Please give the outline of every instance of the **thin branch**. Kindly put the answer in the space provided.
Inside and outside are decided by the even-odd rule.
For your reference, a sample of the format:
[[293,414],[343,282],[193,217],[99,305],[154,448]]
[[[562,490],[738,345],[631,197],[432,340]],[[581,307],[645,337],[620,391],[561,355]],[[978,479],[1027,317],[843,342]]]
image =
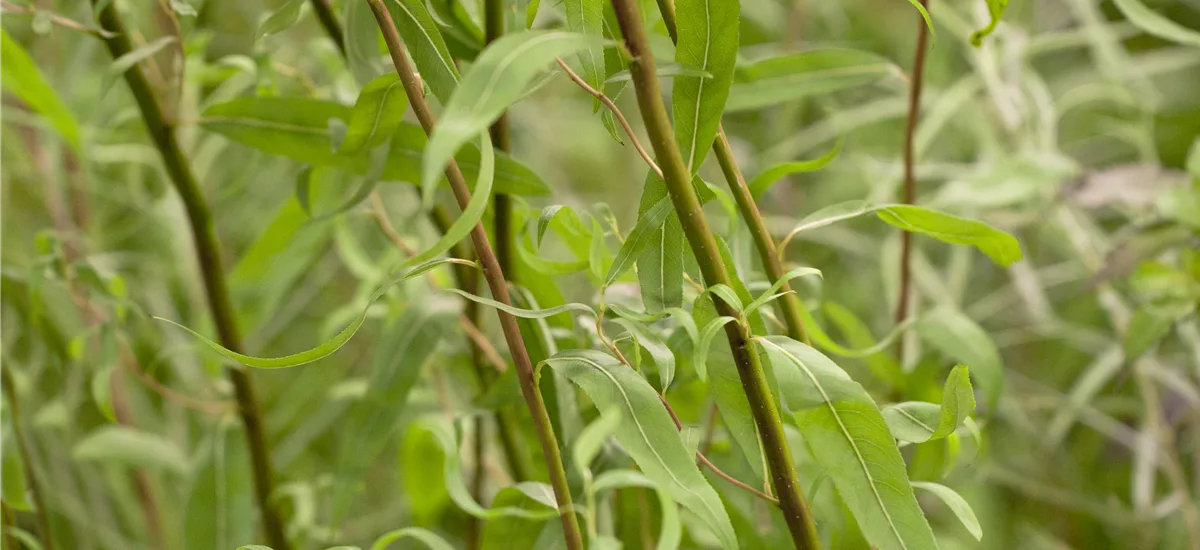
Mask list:
[[[919,113],[925,63],[927,52],[928,28],[923,18],[918,18],[918,29],[910,89],[908,110],[904,138],[904,175],[903,204],[913,204],[916,198],[915,179],[915,136]],[[897,325],[907,319],[909,312],[911,277],[910,261],[912,245],[912,232],[902,231],[901,255],[899,269],[899,297],[894,319]],[[903,361],[905,337],[897,338],[897,358]],[[928,11],[929,0],[920,0],[921,4]]]
[[569,67],[560,57],[555,60],[560,68],[581,88],[605,105],[611,112],[627,134],[634,148],[652,170],[662,179],[663,173],[653,158],[641,144],[632,128],[623,114],[611,99],[601,91],[595,89]]
[[[583,540],[577,517],[573,510],[572,498],[562,457],[546,406],[536,382],[532,363],[515,317],[501,310],[496,311],[513,360],[523,396],[531,413],[540,442],[559,510],[567,547],[571,550],[584,550]],[[382,32],[394,65],[410,101],[410,105],[427,135],[433,134],[436,122],[425,99],[398,32],[387,9],[380,0],[367,0]],[[511,304],[507,282],[483,225],[477,222],[471,232],[471,238],[493,298],[503,304]],[[445,173],[459,206],[464,209],[471,201],[471,192],[463,175],[456,162],[451,160],[446,168]]]
[[342,56],[346,57],[346,46],[341,26],[330,4],[329,0],[311,0],[311,4],[323,28],[335,44]]

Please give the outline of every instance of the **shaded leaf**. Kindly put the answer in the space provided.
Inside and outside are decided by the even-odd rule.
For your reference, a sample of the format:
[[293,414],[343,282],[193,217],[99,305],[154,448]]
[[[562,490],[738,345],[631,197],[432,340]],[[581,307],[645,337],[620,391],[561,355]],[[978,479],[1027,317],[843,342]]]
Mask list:
[[712,78],[684,75],[675,76],[672,94],[673,125],[677,142],[690,172],[694,173],[702,163],[715,138],[730,90],[738,48],[739,22],[739,3],[735,0],[678,0],[676,6],[677,42],[674,61],[681,66],[692,67],[711,74]]
[[847,49],[822,49],[759,60],[739,69],[731,88],[726,106],[726,112],[754,110],[811,96],[836,92],[872,83],[895,71],[895,65],[885,58],[866,51]]
[[255,35],[256,40],[260,38],[281,32],[291,27],[299,20],[301,13],[301,9],[305,4],[304,0],[289,0],[262,22]]
[[1152,10],[1140,0],[1113,0],[1113,4],[1122,12],[1129,21],[1147,33],[1169,41],[1194,47],[1200,47],[1200,32],[1186,27]]
[[392,542],[407,538],[417,539],[422,543],[430,550],[453,550],[453,546],[451,545],[438,535],[428,530],[416,527],[408,527],[389,532],[377,538],[370,548],[370,550],[384,550],[390,546]]
[[974,394],[970,383],[967,365],[958,365],[951,372],[945,384],[941,406],[924,402],[904,402],[886,406],[882,413],[893,436],[900,440],[916,443],[943,438],[954,432],[975,409]]
[[383,144],[399,127],[408,105],[408,100],[398,76],[392,72],[374,79],[364,87],[350,112],[345,137],[338,149],[339,153],[350,154]]
[[931,492],[946,504],[977,541],[982,539],[983,534],[981,525],[970,505],[954,490],[946,486],[930,482],[911,482],[913,487]]
[[925,343],[947,356],[971,366],[971,372],[979,382],[989,409],[993,411],[1003,390],[1004,379],[1003,366],[998,348],[987,334],[978,324],[958,310],[947,307],[939,307],[923,315],[917,323],[915,329]]
[[152,468],[182,474],[188,472],[188,459],[174,443],[157,435],[123,426],[107,425],[95,430],[76,444],[72,451],[72,456],[75,460],[88,461],[99,461],[111,464],[119,464],[133,467]]

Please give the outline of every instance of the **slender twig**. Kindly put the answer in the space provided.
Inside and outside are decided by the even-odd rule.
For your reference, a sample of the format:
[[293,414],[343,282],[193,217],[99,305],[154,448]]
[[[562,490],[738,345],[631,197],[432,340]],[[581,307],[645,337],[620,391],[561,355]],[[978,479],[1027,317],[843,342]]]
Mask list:
[[[582,550],[583,544],[560,451],[543,398],[537,386],[532,365],[515,317],[498,309],[497,314],[512,356],[523,395],[532,416],[549,472],[550,481],[557,500],[567,546],[572,550]],[[436,123],[421,90],[419,81],[409,61],[399,34],[382,0],[367,0],[382,32],[396,70],[410,100],[410,104],[426,134],[432,134]],[[482,223],[477,223],[471,232],[472,241],[493,298],[503,304],[511,304],[507,283]],[[456,162],[452,160],[444,171],[458,203],[463,209],[470,202],[471,194],[465,179]]]
[[607,95],[591,86],[568,66],[561,58],[557,58],[556,62],[572,81],[607,107],[622,127],[630,139],[634,148],[652,170],[661,178],[662,172],[653,158],[641,144],[632,128],[623,114],[615,104]]
[[[739,211],[749,229],[765,271],[772,285],[784,276],[782,260],[772,236],[737,163],[723,127],[720,123],[716,138],[713,144],[713,150]],[[800,308],[803,307],[797,294],[791,291],[790,282],[783,282],[779,291],[789,293],[775,301],[786,326],[788,337],[811,345],[809,337],[804,328]],[[677,42],[676,19],[672,0],[657,0],[658,6],[672,41]]]
[[40,15],[46,17],[49,22],[66,28],[91,34],[100,37],[106,37],[109,33],[105,30],[85,25],[73,20],[55,13],[33,7],[25,6],[16,4],[6,1],[0,1],[0,13],[9,13],[7,12],[35,15]]
[[[162,158],[169,176],[185,206],[208,304],[221,344],[228,349],[240,352],[243,346],[225,279],[218,245],[209,208],[189,163],[181,148],[158,100],[140,67],[135,65],[123,74],[136,101],[147,129]],[[228,368],[226,372],[233,386],[251,459],[256,498],[267,541],[276,550],[289,550],[291,546],[286,536],[282,519],[271,500],[274,483],[269,451],[252,379],[246,371],[239,368]],[[93,7],[99,10],[98,21],[103,29],[116,34],[103,40],[113,58],[119,58],[134,50],[114,3],[101,0],[92,0]]]
[[[904,167],[903,204],[913,204],[916,198],[915,179],[915,134],[919,114],[928,38],[928,28],[923,18],[917,18],[918,29],[910,87],[908,111],[904,137]],[[909,313],[911,277],[910,260],[912,245],[912,233],[903,230],[901,234],[901,253],[899,269],[899,296],[894,318],[897,325],[907,319]],[[897,357],[903,361],[905,337],[897,338]],[[921,4],[928,12],[929,0],[920,0]]]
[[329,0],[311,0],[311,4],[317,17],[325,31],[334,42],[339,51],[343,57],[346,55],[346,46],[341,26],[330,4]]
[[[760,498],[778,506],[779,500],[750,486],[726,473],[713,464],[699,449],[695,454],[700,463],[710,469],[713,473],[731,483],[754,494]],[[659,399],[679,430],[683,430],[683,424],[673,409],[663,395],[658,394]]]
[[36,465],[32,458],[23,424],[14,381],[9,368],[0,368],[0,384],[9,404],[12,426],[19,454],[24,465],[27,487],[34,501],[36,516],[42,536],[42,547],[46,550],[54,550],[54,544],[47,503],[38,478],[35,472]]
[[[659,85],[654,62],[638,4],[631,0],[613,0],[614,11],[631,58],[631,74],[641,113],[661,168],[675,209],[698,263],[706,284],[732,284],[730,276],[718,252],[715,237],[708,227],[701,205],[691,184],[691,175],[676,144]],[[780,415],[758,355],[748,341],[750,333],[739,311],[723,300],[714,299],[718,314],[733,317],[737,322],[726,324],[726,332],[742,384],[761,438],[783,514],[797,548],[810,549],[819,547],[815,526],[800,489]]]

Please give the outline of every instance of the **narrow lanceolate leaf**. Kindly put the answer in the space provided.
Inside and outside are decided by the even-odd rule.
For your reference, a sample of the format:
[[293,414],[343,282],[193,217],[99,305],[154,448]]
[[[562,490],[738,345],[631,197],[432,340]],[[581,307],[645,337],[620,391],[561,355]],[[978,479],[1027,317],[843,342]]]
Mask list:
[[660,386],[665,394],[674,378],[676,367],[674,355],[671,350],[661,339],[639,323],[625,319],[618,318],[613,321],[627,330],[635,339],[637,344],[646,350],[653,360],[660,376]]
[[446,165],[461,146],[485,130],[513,103],[522,97],[533,80],[555,58],[585,48],[602,46],[605,42],[602,38],[558,31],[528,31],[520,33],[508,35],[492,43],[475,61],[446,105],[445,113],[431,137],[424,156],[421,187],[427,206],[432,205],[433,189]]
[[756,338],[774,358],[772,362],[785,406],[794,414],[798,426],[813,455],[824,468],[870,543],[881,550],[937,548],[937,544],[910,486],[904,461],[879,409],[866,391],[828,358],[812,348],[783,336]]
[[[605,1],[601,0],[565,0],[566,22],[568,31],[581,34],[603,38],[604,14]],[[604,60],[604,53],[601,47],[589,47],[579,51],[577,55],[583,70],[585,80],[595,89],[600,90],[603,86],[605,65]]]
[[912,486],[932,493],[942,501],[955,515],[977,541],[982,539],[983,531],[979,521],[971,507],[964,498],[951,488],[933,482],[912,482]]
[[753,196],[759,197],[768,190],[771,186],[784,177],[793,174],[820,170],[830,163],[840,153],[843,141],[840,137],[832,149],[824,155],[815,159],[803,161],[794,161],[777,164],[768,168],[754,177],[748,185]]
[[144,468],[155,468],[181,474],[187,472],[189,466],[188,459],[174,443],[155,434],[139,431],[125,426],[109,425],[98,428],[74,446],[72,457],[77,460],[95,461]]
[[420,265],[414,266],[401,275],[379,288],[369,299],[361,314],[351,321],[349,325],[331,339],[309,350],[286,356],[273,358],[249,356],[228,349],[185,326],[170,320],[158,317],[154,318],[174,325],[190,333],[196,338],[221,355],[227,358],[247,366],[266,369],[285,368],[306,364],[323,358],[335,352],[353,337],[365,321],[370,306],[381,297],[394,285],[422,274],[435,267],[452,263],[475,266],[475,263],[459,259],[451,258],[430,261]]
[[[402,266],[407,267],[430,260],[454,247],[457,243],[465,239],[482,218],[490,200],[494,178],[494,150],[490,138],[486,133],[481,136],[481,155],[479,176],[473,189],[470,201],[463,209],[460,215],[433,246],[409,258]],[[429,192],[426,196],[432,199],[433,193]],[[440,166],[445,167],[446,162],[442,162]]]
[[[1140,0],[1113,0],[1116,6],[1129,21],[1147,33],[1172,42],[1195,47],[1200,47],[1200,33],[1168,18],[1152,10]],[[991,2],[996,0],[989,0],[989,12]]]
[[890,205],[876,209],[878,217],[888,223],[904,230],[929,236],[947,243],[974,246],[1000,266],[1007,267],[1023,257],[1022,251],[1018,242],[1012,235],[975,220],[955,216],[934,210],[910,205]]
[[616,282],[627,270],[633,266],[635,258],[644,250],[658,239],[666,219],[673,211],[673,206],[669,197],[663,197],[641,216],[621,247],[605,278],[605,286],[609,286]]
[[388,73],[373,80],[364,87],[350,113],[346,134],[338,151],[344,154],[351,154],[383,144],[398,128],[408,106],[408,100],[398,76],[394,73]]
[[945,355],[971,367],[971,372],[979,382],[987,404],[993,410],[1003,389],[1004,380],[1003,366],[999,350],[986,332],[974,321],[958,310],[947,307],[941,307],[933,310],[922,316],[915,327],[922,340]]
[[357,82],[363,84],[383,73],[379,44],[380,30],[367,2],[346,2],[342,21],[347,63]]
[[[534,548],[540,534],[547,522],[562,523],[552,519],[527,519],[510,517],[484,522],[480,537],[479,550],[513,550],[527,548]],[[527,510],[544,510],[547,504],[540,500],[531,497],[523,488],[540,484],[522,483],[501,489],[492,500],[491,508],[523,508]],[[553,498],[551,494],[549,505],[554,506]]]
[[45,81],[32,59],[25,50],[4,31],[0,28],[0,72],[3,88],[19,97],[33,110],[48,119],[54,128],[72,148],[79,150],[80,140],[78,123],[57,94]]
[[904,402],[886,406],[882,412],[891,432],[896,439],[916,443],[943,438],[954,432],[975,409],[974,393],[970,383],[967,365],[958,365],[951,372],[945,384],[941,406],[925,402]]
[[[444,471],[447,490],[452,501],[465,512],[475,517],[488,519],[503,517],[515,517],[531,519],[547,519],[559,515],[553,496],[552,489],[547,488],[541,492],[551,495],[548,502],[544,499],[538,499],[543,505],[541,509],[530,510],[522,507],[492,508],[485,508],[475,501],[465,483],[463,476],[457,436],[454,426],[450,422],[439,419],[429,419],[422,422],[420,427],[429,431],[435,438],[444,453]],[[531,483],[531,485],[540,487],[546,484]]]
[[1000,21],[1008,4],[1008,0],[986,0],[990,19],[989,24],[984,28],[973,32],[970,37],[970,41],[974,46],[979,47],[982,43],[982,39],[986,37],[992,33]]
[[729,518],[718,495],[697,468],[693,454],[688,450],[674,424],[659,400],[657,393],[641,376],[609,355],[591,350],[572,350],[557,354],[544,362],[556,371],[563,373],[587,393],[603,413],[615,407],[621,411],[621,419],[615,433],[617,439],[635,461],[644,474],[674,499],[698,517],[715,533],[723,548],[737,548],[737,541]]
[[440,536],[428,530],[417,527],[407,527],[386,533],[375,540],[369,550],[385,550],[394,542],[402,539],[409,538],[415,539],[421,542],[424,546],[430,550],[452,550],[453,546],[447,542]]
[[257,31],[255,36],[256,40],[260,38],[281,32],[291,27],[299,20],[301,13],[301,8],[307,3],[303,0],[290,0],[264,20],[262,24]]
[[675,3],[678,33],[675,62],[680,65],[695,68],[710,74],[712,78],[680,75],[675,77],[672,98],[675,135],[684,159],[692,173],[698,169],[714,141],[733,79],[733,73],[738,50],[739,4],[737,0],[680,0]]
[[448,291],[480,304],[495,308],[520,318],[531,319],[542,319],[570,311],[578,311],[590,314],[593,318],[597,316],[596,312],[590,306],[580,303],[568,303],[544,309],[527,309],[515,307],[498,301],[470,294],[459,289],[449,288]]
[[755,110],[812,96],[836,92],[873,83],[890,74],[899,74],[895,65],[885,58],[870,52],[848,49],[822,49],[760,60],[739,69],[729,95],[726,111]]
[[[683,265],[686,252],[681,222],[673,209],[669,209],[665,220],[650,236],[650,240],[636,257],[637,271],[644,306],[647,313],[656,313],[682,305],[683,291]],[[669,201],[666,184],[651,172],[644,188],[639,207],[639,220],[649,214],[664,199]]]
[[388,2],[388,6],[395,13],[393,18],[404,44],[410,53],[421,77],[439,101],[446,105],[458,85],[459,75],[457,67],[435,22],[429,12],[423,0],[395,0]]

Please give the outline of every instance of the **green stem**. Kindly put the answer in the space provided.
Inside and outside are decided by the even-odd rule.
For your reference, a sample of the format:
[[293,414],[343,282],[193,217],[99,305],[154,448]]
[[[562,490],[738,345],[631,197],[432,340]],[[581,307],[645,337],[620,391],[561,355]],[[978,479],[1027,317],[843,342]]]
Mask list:
[[[552,487],[555,493],[567,545],[570,550],[583,550],[583,543],[560,451],[543,398],[538,390],[532,365],[515,317],[506,312],[497,310],[497,314],[515,366],[523,396],[531,412],[548,468]],[[367,0],[378,22],[397,72],[409,98],[411,107],[427,135],[432,135],[436,123],[422,92],[421,83],[413,71],[398,32],[382,0]],[[504,304],[511,304],[508,288],[501,268],[482,223],[477,223],[470,234],[486,280],[494,299]],[[471,199],[470,190],[456,162],[451,161],[446,169],[446,176],[460,206],[465,208]]]
[[11,530],[16,527],[14,515],[10,507],[4,502],[0,500],[0,527],[3,531],[3,550],[20,550],[20,544]]
[[346,51],[345,42],[341,26],[330,4],[330,0],[311,0],[311,4],[317,17],[325,31],[334,42],[342,56],[346,57]]
[[[511,228],[512,208],[511,199],[507,194],[496,193],[494,199],[494,220],[493,225],[498,259],[510,281],[515,280],[512,265],[512,257],[513,237]],[[485,43],[489,44],[498,39],[504,34],[504,16],[505,0],[485,0]],[[490,136],[496,149],[507,152],[510,148],[508,115],[502,114],[489,129]]]
[[[235,316],[224,277],[219,249],[210,212],[199,185],[167,119],[142,71],[135,65],[123,74],[136,101],[147,129],[163,160],[167,172],[185,206],[209,307],[222,345],[231,350],[241,352],[243,347]],[[269,451],[252,380],[246,371],[235,368],[225,370],[234,389],[251,459],[257,503],[268,542],[276,550],[290,550],[290,544],[284,532],[283,521],[271,501],[274,483]],[[92,0],[93,7],[99,9],[98,21],[102,27],[114,35],[103,39],[114,60],[133,50],[127,33],[113,2]]]
[[[631,57],[631,74],[641,113],[677,214],[696,257],[706,285],[731,284],[731,279],[718,252],[714,235],[707,226],[700,203],[691,185],[691,176],[676,145],[656,74],[655,65],[637,2],[630,0],[613,0],[614,11]],[[819,547],[815,526],[799,486],[782,421],[759,358],[748,342],[751,336],[739,311],[720,299],[713,299],[719,314],[733,317],[739,322],[726,324],[726,333],[760,436],[783,514],[797,548],[814,549]]]
[[[904,175],[903,204],[913,204],[916,198],[915,179],[915,133],[919,114],[928,39],[928,28],[923,19],[918,17],[918,31],[910,89],[908,110],[904,138]],[[899,297],[894,319],[897,325],[907,319],[909,310],[911,278],[910,260],[912,245],[912,233],[905,231],[901,233],[902,242],[899,270]],[[903,362],[905,337],[897,338],[897,358]],[[921,4],[928,10],[928,0],[920,0]]]
[[34,470],[35,466],[24,431],[16,391],[15,382],[8,368],[2,368],[0,372],[0,385],[9,402],[11,414],[11,420],[18,452],[24,465],[27,487],[33,498],[36,509],[36,516],[42,536],[42,547],[46,550],[54,550],[54,546],[48,506],[37,476]]
[[[723,125],[719,125],[717,137],[713,145],[713,151],[739,210],[749,229],[764,268],[771,283],[776,283],[785,274],[775,243],[732,152]],[[802,305],[797,294],[793,292],[788,282],[784,282],[779,289],[786,294],[774,302],[784,320],[790,338],[812,345],[804,328],[800,309]],[[672,0],[656,0],[672,42],[677,42],[676,18]]]

